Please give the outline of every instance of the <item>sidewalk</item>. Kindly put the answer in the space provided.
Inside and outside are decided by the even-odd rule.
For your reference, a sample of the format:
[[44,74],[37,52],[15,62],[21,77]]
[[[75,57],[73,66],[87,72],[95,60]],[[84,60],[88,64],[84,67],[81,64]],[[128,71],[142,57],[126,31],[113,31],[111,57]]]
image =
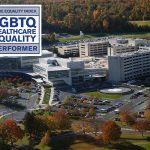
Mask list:
[[43,86],[41,86],[41,93],[39,105],[42,105],[43,103],[44,98],[45,90]]
[[53,99],[54,95],[54,89],[55,88],[51,87],[51,93],[49,102],[49,106],[53,105],[52,104]]

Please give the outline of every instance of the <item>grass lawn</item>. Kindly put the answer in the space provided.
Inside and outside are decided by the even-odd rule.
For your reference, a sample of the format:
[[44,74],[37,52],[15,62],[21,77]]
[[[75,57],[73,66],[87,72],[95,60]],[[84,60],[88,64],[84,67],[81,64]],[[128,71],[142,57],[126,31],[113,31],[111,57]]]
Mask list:
[[148,21],[129,21],[133,24],[135,24],[139,26],[150,26],[150,20],[146,20]]
[[20,146],[24,145],[28,145],[29,144],[29,140],[28,140],[27,136],[24,136],[22,140],[18,140],[16,144],[16,145]]
[[150,139],[150,134],[145,135],[147,134],[145,134],[143,138],[141,134],[134,135],[130,134],[131,135],[127,134],[123,134],[121,138],[126,140],[130,142],[134,145],[141,147],[142,150],[142,148],[146,150],[150,150],[150,140],[147,139],[148,136]]
[[[73,150],[109,150],[109,148],[100,147],[90,143],[83,143],[85,142],[71,145],[70,149],[71,148]],[[113,149],[112,148],[112,150],[113,150]]]
[[50,103],[49,102],[51,91],[51,87],[46,85],[44,87],[45,90],[43,103],[46,104]]
[[62,42],[74,41],[79,40],[89,39],[93,39],[97,37],[93,35],[89,35],[81,36],[78,35],[74,36],[76,35],[66,38],[58,38],[59,41]]
[[86,92],[88,93],[83,93],[83,95],[97,98],[106,99],[113,99],[111,100],[116,99],[114,100],[120,99],[122,95],[120,94],[107,94],[99,92]]
[[51,148],[47,146],[38,145],[34,147],[35,149],[42,150],[51,150]]
[[[150,39],[150,33],[138,33],[122,34],[110,34],[100,33],[98,34],[94,34],[82,36],[76,35],[70,36],[72,37],[64,38],[58,38],[59,42],[68,42],[81,40],[94,39],[99,37],[110,36],[112,35],[113,36],[117,35],[120,36],[127,38],[129,37],[130,38],[141,38]],[[132,22],[140,25],[141,24],[149,25],[150,27],[150,21],[143,21],[145,22],[141,21],[133,21]]]
[[132,34],[125,34],[121,35],[122,37],[127,38],[137,38],[150,39],[150,33],[139,33],[135,34],[136,33]]
[[[69,149],[74,150],[149,150],[150,148],[150,141],[146,138],[149,137],[150,137],[150,134],[145,134],[143,138],[141,134],[122,134],[120,142],[119,142],[115,144],[104,145],[98,138],[97,141],[94,137],[86,135],[88,136],[84,137],[83,136],[73,137],[67,136],[64,138],[58,138],[58,139],[52,142],[50,146],[46,146],[44,147],[41,145],[40,144],[35,146],[34,148],[36,149],[43,150],[65,150]],[[16,144],[19,146],[28,144],[29,143],[27,138],[26,136],[22,139],[24,140],[19,140]]]

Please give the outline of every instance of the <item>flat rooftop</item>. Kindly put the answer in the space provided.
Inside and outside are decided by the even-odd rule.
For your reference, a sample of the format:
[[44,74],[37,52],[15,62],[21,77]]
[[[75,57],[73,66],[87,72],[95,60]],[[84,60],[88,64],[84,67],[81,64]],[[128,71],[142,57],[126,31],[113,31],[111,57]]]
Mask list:
[[62,71],[69,70],[71,69],[59,66],[52,66],[48,64],[34,64],[37,66],[44,68],[48,71]]
[[107,40],[101,40],[97,41],[93,41],[80,43],[81,44],[94,44],[105,43],[109,41]]
[[50,54],[54,54],[53,53],[47,50],[42,50],[42,55]]
[[150,53],[150,48],[148,49],[140,49],[136,51],[128,52],[122,53],[118,53],[115,55],[113,56],[118,56],[123,57],[137,55],[139,54]]

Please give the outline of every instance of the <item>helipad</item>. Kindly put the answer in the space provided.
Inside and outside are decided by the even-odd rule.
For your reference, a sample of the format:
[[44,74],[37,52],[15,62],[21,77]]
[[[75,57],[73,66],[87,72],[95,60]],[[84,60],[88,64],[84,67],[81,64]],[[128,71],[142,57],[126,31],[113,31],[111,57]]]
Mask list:
[[132,91],[131,90],[130,88],[121,87],[117,87],[119,88],[115,88],[103,89],[99,91],[103,93],[114,94],[124,94]]

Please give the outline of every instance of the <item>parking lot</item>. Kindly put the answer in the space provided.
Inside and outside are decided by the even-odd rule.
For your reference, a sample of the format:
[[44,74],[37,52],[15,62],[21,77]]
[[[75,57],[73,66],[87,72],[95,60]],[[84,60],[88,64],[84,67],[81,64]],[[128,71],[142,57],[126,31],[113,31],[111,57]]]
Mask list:
[[[70,91],[72,90],[66,92],[56,89],[55,90],[55,100],[53,101],[57,101],[56,108],[57,106],[57,109],[62,105],[66,96],[71,97],[77,98],[81,103],[82,104],[84,101],[84,107],[86,107],[87,111],[88,112],[91,106],[95,106],[94,107],[96,114],[96,116],[94,117],[104,120],[106,120],[114,118],[118,112],[119,111],[123,109],[125,109],[134,113],[135,112],[139,112],[144,110],[147,105],[149,101],[147,96],[149,96],[150,94],[150,92],[145,93],[145,89],[144,87],[134,86],[131,85],[130,87],[131,89],[132,87],[133,93],[122,95],[122,97],[121,98],[117,100],[104,99],[92,98],[91,100],[91,97],[80,95],[82,94],[74,94]],[[82,108],[81,105],[77,105],[76,104],[72,106],[67,107],[70,109],[76,109],[81,112]]]
[[23,88],[19,88],[17,89],[18,93],[18,96],[9,96],[1,101],[0,108],[0,116],[6,118],[13,118],[17,120],[21,120],[23,119],[26,112],[32,110],[32,109],[36,109],[38,106],[38,101],[40,97],[41,90],[41,86],[35,83],[34,83],[30,89]]

